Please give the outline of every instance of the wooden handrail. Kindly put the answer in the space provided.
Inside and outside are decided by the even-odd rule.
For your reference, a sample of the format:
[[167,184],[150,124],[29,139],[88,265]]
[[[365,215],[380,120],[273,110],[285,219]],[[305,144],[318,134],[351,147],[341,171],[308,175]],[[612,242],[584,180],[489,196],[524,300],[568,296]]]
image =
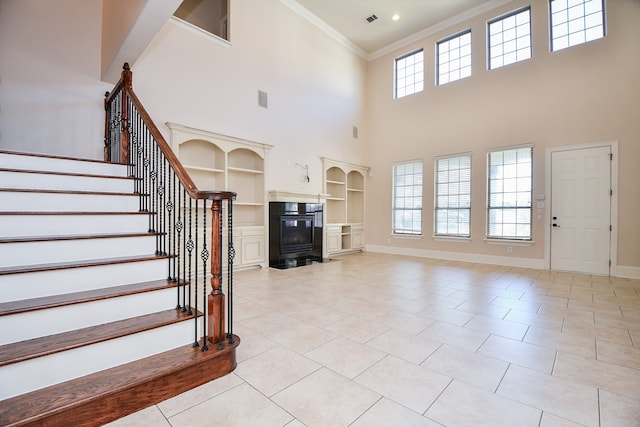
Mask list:
[[[156,244],[156,254],[166,253],[166,247],[180,237],[180,230],[185,230],[182,235],[183,251],[188,251],[189,273],[183,272],[183,276],[190,287],[194,278],[195,300],[195,310],[199,311],[197,303],[198,275],[198,255],[204,263],[209,259],[211,292],[203,302],[204,328],[203,350],[208,349],[207,341],[217,343],[218,349],[223,349],[225,336],[233,343],[233,336],[230,323],[228,335],[224,333],[225,296],[222,290],[222,215],[223,201],[227,201],[229,255],[228,260],[230,278],[233,269],[232,203],[237,194],[231,191],[199,190],[157,127],[133,90],[132,75],[129,65],[125,62],[120,79],[112,92],[105,94],[105,161],[116,161],[128,166],[131,175],[142,179],[139,191],[141,203],[140,209],[156,213],[154,224],[150,218],[150,231],[158,229],[162,232],[168,228],[168,242],[160,237]],[[171,222],[172,213],[180,210],[180,196],[172,201],[170,197],[167,204],[159,203],[168,192],[174,191],[179,186],[189,199],[188,239],[186,235],[187,229],[186,216],[174,226]],[[207,201],[211,201],[211,218],[206,219],[206,209],[203,213],[203,234],[202,247],[198,242],[198,200],[204,201],[201,208],[206,208]],[[191,221],[191,200],[195,200],[195,219],[193,227]],[[179,269],[174,265],[174,280],[179,283]],[[172,174],[167,182],[162,182],[168,170]],[[195,228],[195,245],[190,232]],[[183,292],[182,308],[187,307]],[[181,305],[179,291],[177,308]],[[192,277],[191,264],[196,269]],[[193,261],[191,257],[194,249],[196,254]],[[173,268],[169,264],[169,278]],[[191,300],[189,296],[189,310],[191,310]],[[146,137],[153,147],[149,148]],[[186,208],[186,198],[182,209]],[[204,265],[204,278],[207,273]],[[140,125],[145,129],[140,132]],[[208,230],[211,236],[205,235]],[[119,152],[112,152],[114,148]],[[176,178],[179,183],[176,187]]]
[[[132,83],[132,73],[128,63],[125,63],[121,74],[121,78],[115,86],[113,91],[105,96],[105,105],[109,103],[121,88],[132,101],[160,149],[175,172],[190,197],[201,200],[235,200],[237,193],[228,191],[206,190],[199,190],[157,127],[133,90]],[[128,150],[129,144],[123,144]],[[124,134],[128,134],[125,129]]]

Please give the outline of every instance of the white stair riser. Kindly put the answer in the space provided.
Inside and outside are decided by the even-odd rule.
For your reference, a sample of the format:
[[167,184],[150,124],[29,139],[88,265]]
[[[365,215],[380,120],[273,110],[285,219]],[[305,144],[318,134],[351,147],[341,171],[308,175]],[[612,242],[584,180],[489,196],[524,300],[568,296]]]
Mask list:
[[10,365],[0,367],[0,400],[76,378],[146,357],[184,345],[194,342],[194,321],[190,320],[111,340]]
[[126,178],[111,178],[48,174],[11,172],[0,170],[0,188],[27,189],[52,190],[85,191],[120,192],[128,192],[132,193],[134,190],[134,180]]
[[168,275],[168,259],[155,259],[148,261],[123,263],[99,266],[46,271],[27,273],[0,275],[0,302],[5,302],[49,296],[116,286],[147,281],[167,279]]
[[155,254],[156,244],[156,235],[134,237],[108,238],[48,241],[5,243],[0,244],[0,267],[6,267],[89,260],[93,259],[151,255]]
[[0,204],[0,211],[7,212],[82,212],[90,211],[97,212],[136,212],[139,208],[139,200],[138,196],[118,195],[89,194],[47,193],[15,192],[1,192],[2,204]]
[[34,312],[0,316],[0,328],[3,332],[0,336],[0,345],[78,329],[116,321],[169,309],[176,308],[177,291],[174,287],[155,291],[135,294],[72,305],[39,310]]
[[0,153],[0,168],[59,172],[93,174],[117,176],[127,176],[127,167],[119,164],[112,164],[99,162],[83,161],[68,159],[63,159],[44,157],[4,153]]
[[134,214],[88,215],[35,215],[8,215],[0,216],[0,237],[48,236],[52,235],[122,233],[145,232],[149,229],[149,215]]

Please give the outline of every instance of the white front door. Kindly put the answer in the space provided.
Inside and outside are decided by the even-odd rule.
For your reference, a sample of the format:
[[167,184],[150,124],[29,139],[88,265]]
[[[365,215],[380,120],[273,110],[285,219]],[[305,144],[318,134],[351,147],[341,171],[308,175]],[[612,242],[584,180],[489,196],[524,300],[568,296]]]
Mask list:
[[551,152],[551,226],[550,265],[552,270],[569,271],[591,274],[608,275],[610,271],[611,207],[611,146],[600,147]]

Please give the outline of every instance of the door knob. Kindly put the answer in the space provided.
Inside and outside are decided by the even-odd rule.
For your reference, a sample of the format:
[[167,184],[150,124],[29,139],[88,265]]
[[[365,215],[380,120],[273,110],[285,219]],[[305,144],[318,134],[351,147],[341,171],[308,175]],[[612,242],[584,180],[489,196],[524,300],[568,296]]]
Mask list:
[[554,227],[560,227],[558,224],[554,223],[551,225]]
[[556,220],[557,220],[557,217],[555,216],[551,219]]

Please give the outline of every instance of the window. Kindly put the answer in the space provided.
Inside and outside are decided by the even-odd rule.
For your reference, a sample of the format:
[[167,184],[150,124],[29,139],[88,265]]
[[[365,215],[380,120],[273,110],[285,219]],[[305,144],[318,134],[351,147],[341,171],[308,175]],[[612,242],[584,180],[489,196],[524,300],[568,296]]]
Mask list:
[[498,18],[488,23],[489,43],[489,69],[494,69],[517,62],[531,58],[531,39],[530,8],[526,8],[512,13],[506,16]]
[[470,30],[448,38],[437,43],[437,84],[440,85],[455,81],[467,77],[471,76],[471,32]]
[[395,59],[395,98],[399,98],[422,91],[424,86],[424,58],[423,50],[421,49]]
[[604,37],[604,23],[603,0],[550,0],[550,7],[551,29],[551,50],[555,51]]
[[434,214],[435,222],[435,235],[440,236],[470,237],[471,178],[471,155],[459,155],[454,157],[437,158],[435,162],[435,210]]
[[422,161],[413,161],[395,164],[393,168],[393,234],[422,235],[422,210],[423,166]]
[[531,226],[532,210],[532,153],[533,147],[525,147],[489,152],[488,157],[488,215],[487,238],[498,239],[531,240],[532,234]]

